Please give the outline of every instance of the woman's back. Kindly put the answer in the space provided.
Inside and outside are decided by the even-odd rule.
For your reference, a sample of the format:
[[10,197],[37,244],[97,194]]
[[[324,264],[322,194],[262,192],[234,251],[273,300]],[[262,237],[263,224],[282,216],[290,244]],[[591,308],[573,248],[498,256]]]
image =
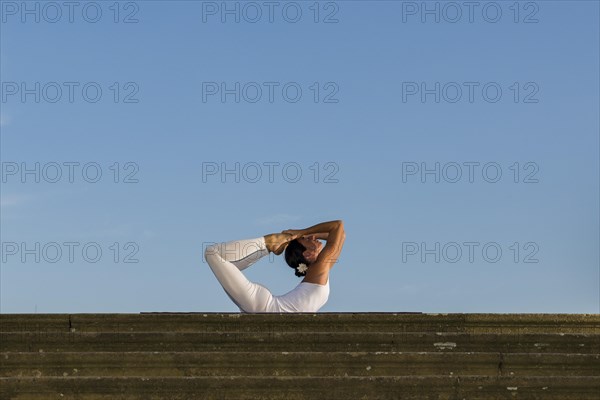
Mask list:
[[325,285],[306,282],[300,282],[294,289],[283,295],[277,296],[273,296],[272,304],[269,305],[273,312],[316,312],[325,305],[328,300],[330,290],[328,278]]

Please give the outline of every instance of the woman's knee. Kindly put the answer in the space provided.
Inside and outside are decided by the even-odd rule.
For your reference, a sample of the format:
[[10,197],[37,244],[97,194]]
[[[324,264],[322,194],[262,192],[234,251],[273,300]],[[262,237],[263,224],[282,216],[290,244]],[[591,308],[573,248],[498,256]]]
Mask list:
[[208,258],[209,258],[218,254],[219,250],[218,244],[214,243],[207,246],[206,247],[204,253],[204,257],[208,262]]

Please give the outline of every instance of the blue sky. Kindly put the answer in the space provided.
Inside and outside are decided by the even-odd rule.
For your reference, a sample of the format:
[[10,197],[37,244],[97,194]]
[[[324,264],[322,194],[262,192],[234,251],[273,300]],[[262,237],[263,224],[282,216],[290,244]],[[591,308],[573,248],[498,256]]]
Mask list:
[[[256,237],[290,228],[302,228],[327,220],[344,219],[347,237],[342,256],[330,273],[330,299],[321,312],[370,311],[600,313],[599,204],[599,4],[595,1],[480,2],[472,11],[465,3],[383,1],[275,2],[272,15],[262,2],[226,2],[230,10],[239,10],[239,22],[217,2],[182,1],[82,2],[72,10],[32,1],[24,3],[1,1],[0,53],[2,186],[1,190],[2,250],[0,312],[46,312],[237,311],[202,258],[207,243]],[[284,294],[300,282],[280,257],[270,257],[244,271],[250,279],[268,286],[274,294]]]

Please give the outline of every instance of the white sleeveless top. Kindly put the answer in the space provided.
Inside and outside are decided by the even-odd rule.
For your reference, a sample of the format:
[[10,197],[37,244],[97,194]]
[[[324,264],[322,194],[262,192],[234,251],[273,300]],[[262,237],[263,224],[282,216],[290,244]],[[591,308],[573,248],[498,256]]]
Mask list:
[[330,291],[329,276],[325,285],[306,282],[300,282],[296,287],[286,294],[278,296],[273,296],[273,300],[268,307],[270,312],[316,312],[325,305],[328,300]]

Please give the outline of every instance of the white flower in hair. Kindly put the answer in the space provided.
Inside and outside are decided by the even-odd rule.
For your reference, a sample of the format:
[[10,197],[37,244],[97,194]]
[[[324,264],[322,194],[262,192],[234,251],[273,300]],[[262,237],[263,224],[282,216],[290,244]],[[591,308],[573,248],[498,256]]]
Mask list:
[[297,269],[298,269],[298,272],[302,273],[306,271],[308,268],[305,263],[300,263]]

